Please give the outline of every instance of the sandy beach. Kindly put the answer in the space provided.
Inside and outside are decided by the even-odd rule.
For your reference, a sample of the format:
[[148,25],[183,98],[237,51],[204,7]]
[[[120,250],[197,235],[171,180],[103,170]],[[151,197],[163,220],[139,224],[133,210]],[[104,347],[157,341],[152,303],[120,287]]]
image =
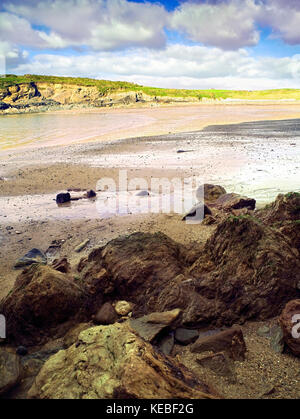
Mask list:
[[[232,126],[220,136],[216,130],[218,125],[243,123],[249,121],[291,120],[300,116],[300,105],[272,105],[238,105],[165,106],[153,108],[138,108],[83,111],[77,113],[73,111],[34,115],[22,115],[2,117],[0,180],[1,224],[0,240],[3,245],[0,250],[1,265],[0,280],[2,297],[10,290],[17,273],[12,269],[15,259],[34,247],[46,250],[54,239],[62,242],[60,254],[75,257],[71,250],[88,236],[90,243],[86,250],[100,242],[104,243],[121,234],[136,231],[162,231],[178,241],[188,243],[198,240],[205,240],[212,230],[213,226],[195,226],[192,230],[181,221],[181,214],[136,214],[107,217],[98,212],[94,202],[88,200],[73,202],[71,206],[58,209],[54,199],[57,193],[72,189],[96,189],[98,180],[106,177],[111,178],[118,184],[120,170],[126,170],[128,179],[142,178],[150,185],[152,178],[169,178],[179,177],[187,182],[194,176],[207,183],[222,184],[228,191],[255,195],[260,205],[270,201],[280,192],[299,187],[296,181],[299,177],[299,141],[293,135],[293,126],[289,127],[290,136],[279,141],[277,135],[270,131],[264,133],[269,142],[250,137],[254,131],[264,128],[255,126],[249,138],[241,126],[237,125],[238,133],[233,133]],[[281,174],[274,183],[274,172]],[[280,122],[274,127],[280,131]]]

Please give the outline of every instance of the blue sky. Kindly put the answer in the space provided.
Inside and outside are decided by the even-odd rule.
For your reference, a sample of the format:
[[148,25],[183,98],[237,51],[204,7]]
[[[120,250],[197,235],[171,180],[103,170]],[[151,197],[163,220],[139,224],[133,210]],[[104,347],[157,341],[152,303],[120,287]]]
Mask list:
[[142,84],[165,87],[198,88],[258,89],[287,87],[300,89],[300,0],[163,0],[159,1],[145,0],[3,0],[0,10],[0,62],[6,64],[5,72],[20,74],[30,73],[101,78],[115,80],[126,80]]

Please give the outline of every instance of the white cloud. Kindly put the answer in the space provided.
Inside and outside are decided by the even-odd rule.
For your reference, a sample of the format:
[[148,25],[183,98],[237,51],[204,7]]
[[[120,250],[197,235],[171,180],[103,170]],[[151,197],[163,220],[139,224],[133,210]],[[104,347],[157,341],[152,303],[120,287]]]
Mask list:
[[83,56],[69,56],[45,54],[37,55],[32,62],[21,64],[15,69],[18,74],[31,73],[68,76],[73,75],[118,80],[125,80],[153,86],[191,88],[223,88],[242,89],[296,87],[300,88],[300,55],[282,58],[254,58],[246,50],[232,51],[223,51],[217,48],[211,48],[200,46],[185,46],[177,44],[169,46],[163,51],[158,50],[138,49],[132,50],[125,53],[115,52],[105,52],[90,54]]
[[272,28],[274,36],[280,38],[288,44],[295,45],[300,44],[300,0],[268,0],[264,6],[258,19],[263,25],[268,25]]
[[256,29],[255,24],[255,19],[258,15],[260,11],[260,6],[256,4],[254,0],[246,0],[242,2],[238,0],[229,0],[223,2],[205,3],[187,2],[182,4],[170,17],[170,26],[174,29],[184,32],[190,39],[196,42],[200,42],[206,45],[215,46],[228,50],[248,46],[256,45],[259,41],[259,33]]
[[24,18],[33,24],[43,25],[51,29],[50,38],[44,34],[43,38],[55,47],[59,48],[67,46],[88,46],[96,50],[108,50],[136,46],[145,46],[153,48],[164,47],[165,41],[164,28],[168,14],[162,6],[148,3],[134,3],[122,0],[45,0],[38,2],[31,0],[26,0],[21,3],[17,1],[7,2],[4,6],[8,11]]

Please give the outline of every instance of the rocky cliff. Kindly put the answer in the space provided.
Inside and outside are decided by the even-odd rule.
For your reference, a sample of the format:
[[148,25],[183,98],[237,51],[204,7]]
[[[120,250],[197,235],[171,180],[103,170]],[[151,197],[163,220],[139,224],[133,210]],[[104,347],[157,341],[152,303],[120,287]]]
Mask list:
[[129,91],[116,91],[109,93],[104,93],[95,86],[86,86],[70,84],[55,84],[43,82],[29,82],[31,83],[16,84],[9,87],[0,89],[0,113],[12,113],[42,111],[57,107],[87,106],[96,107],[109,107],[119,105],[127,105],[139,103],[158,103],[187,102],[200,101],[195,98],[167,97],[151,96],[141,92]]

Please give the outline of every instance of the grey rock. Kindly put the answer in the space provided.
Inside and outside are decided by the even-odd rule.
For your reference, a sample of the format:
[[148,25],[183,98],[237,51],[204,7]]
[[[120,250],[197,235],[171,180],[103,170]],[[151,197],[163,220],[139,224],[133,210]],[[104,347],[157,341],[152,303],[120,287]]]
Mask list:
[[163,337],[162,338],[159,342],[158,345],[159,350],[165,355],[170,355],[174,346],[174,334],[172,333],[169,334]]
[[261,337],[270,337],[270,328],[267,326],[261,326],[257,331],[257,335]]
[[15,265],[15,268],[19,268],[31,265],[37,263],[43,264],[46,265],[47,263],[47,258],[45,254],[41,251],[38,249],[34,248],[31,250],[22,257],[18,259]]
[[187,345],[194,342],[198,337],[199,336],[199,332],[197,330],[193,330],[182,328],[178,328],[175,333],[175,337],[176,341],[184,345]]
[[271,330],[270,335],[271,339],[270,342],[270,346],[274,352],[278,353],[282,353],[284,349],[284,337],[283,332],[280,326],[274,326]]
[[6,351],[7,350],[0,350],[0,395],[4,394],[14,387],[20,381],[21,375],[21,370],[19,358],[17,355]]
[[142,190],[138,192],[137,191],[136,196],[144,197],[142,196],[148,196],[150,195],[148,191],[144,190]]

